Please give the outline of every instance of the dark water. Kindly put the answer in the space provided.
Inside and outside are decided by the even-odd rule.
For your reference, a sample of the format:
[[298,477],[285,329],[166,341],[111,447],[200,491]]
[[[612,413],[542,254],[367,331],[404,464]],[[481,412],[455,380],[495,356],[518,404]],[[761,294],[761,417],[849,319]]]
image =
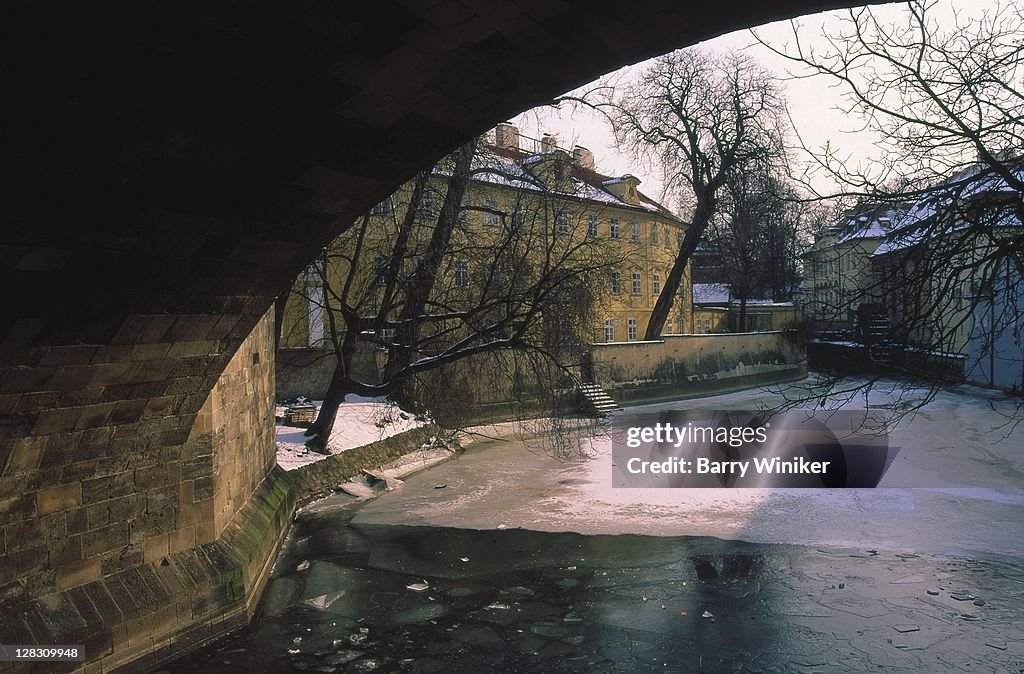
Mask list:
[[[978,567],[992,584],[1001,576],[1020,593],[1020,577],[1005,578],[1006,569],[956,562],[724,542],[711,539],[599,536],[512,530],[476,530],[348,524],[349,514],[307,513],[298,525],[265,594],[257,620],[245,631],[161,669],[170,672],[575,672],[862,671],[903,667],[923,671],[1011,665],[1015,656],[1004,641],[986,647],[984,635],[1021,617],[1013,608],[976,607],[941,596],[926,595],[928,580],[945,575],[948,587],[977,587]],[[919,571],[924,584],[891,582],[892,576]],[[989,631],[960,645],[956,642],[983,621]],[[936,607],[912,608],[922,597],[936,599]],[[919,629],[906,632],[893,628],[912,623]],[[950,666],[938,657],[949,650]],[[929,644],[951,641],[948,649]]]

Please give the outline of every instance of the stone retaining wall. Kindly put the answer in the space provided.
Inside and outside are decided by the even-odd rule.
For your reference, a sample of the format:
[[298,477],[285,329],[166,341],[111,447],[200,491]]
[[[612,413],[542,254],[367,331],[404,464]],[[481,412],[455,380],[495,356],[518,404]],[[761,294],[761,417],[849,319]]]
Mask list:
[[599,344],[594,345],[591,354],[592,377],[618,402],[651,402],[722,393],[762,385],[803,379],[807,374],[806,357],[803,349],[788,333],[777,331],[753,333],[666,336],[657,341]]

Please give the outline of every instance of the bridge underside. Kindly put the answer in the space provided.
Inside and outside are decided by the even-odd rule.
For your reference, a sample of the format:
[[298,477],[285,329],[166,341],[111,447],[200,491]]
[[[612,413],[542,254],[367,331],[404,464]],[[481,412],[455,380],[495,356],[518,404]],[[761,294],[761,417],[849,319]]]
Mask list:
[[[131,661],[191,623],[208,621],[258,587],[261,559],[223,560],[213,547],[228,538],[257,501],[260,527],[280,527],[287,502],[273,473],[272,336],[265,314],[272,302],[335,232],[429,162],[496,123],[612,69],[734,29],[847,4],[842,0],[692,3],[658,0],[625,3],[596,0],[380,0],[371,3],[323,2],[288,6],[228,3],[7,3],[3,9],[5,72],[3,227],[0,236],[0,271],[5,282],[0,330],[0,643],[67,643],[92,638],[105,668]],[[190,591],[159,575],[180,567],[193,576]],[[267,558],[267,546],[248,546],[252,555]],[[205,550],[193,564],[179,556]]]

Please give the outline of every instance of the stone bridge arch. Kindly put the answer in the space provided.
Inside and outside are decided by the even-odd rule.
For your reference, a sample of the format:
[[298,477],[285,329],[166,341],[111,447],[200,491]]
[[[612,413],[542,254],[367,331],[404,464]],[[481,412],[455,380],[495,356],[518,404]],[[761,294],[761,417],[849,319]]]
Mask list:
[[[273,334],[265,315],[274,298],[346,221],[364,211],[429,162],[498,122],[612,69],[734,29],[851,4],[848,0],[723,1],[719,2],[568,0],[383,0],[282,6],[232,3],[6,3],[3,11],[6,92],[0,269],[5,280],[0,324],[0,643],[87,643],[89,659],[108,668],[167,656],[170,636],[187,645],[245,619],[290,508],[286,480],[273,470],[272,385]],[[245,535],[260,530],[263,543]]]

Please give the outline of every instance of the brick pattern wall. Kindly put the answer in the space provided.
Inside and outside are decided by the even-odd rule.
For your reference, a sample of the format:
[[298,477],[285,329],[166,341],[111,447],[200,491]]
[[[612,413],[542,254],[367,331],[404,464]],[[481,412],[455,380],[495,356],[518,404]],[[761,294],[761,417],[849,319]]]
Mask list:
[[[29,435],[8,441],[0,487],[0,643],[81,643],[67,640],[70,635],[92,640],[89,645],[111,657],[123,647],[147,648],[137,643],[170,628],[186,624],[203,609],[174,607],[175,600],[222,591],[204,567],[219,568],[216,557],[196,552],[197,546],[214,543],[253,498],[275,464],[273,314],[268,312],[227,363],[196,414],[180,414],[184,396],[177,395],[61,408],[55,415],[41,409]],[[88,360],[91,364],[57,365],[91,373],[75,380],[85,390],[98,389],[95,399],[122,394],[118,378],[150,391],[137,377],[140,367],[159,372],[168,391],[177,379],[204,379],[213,359],[202,357],[203,369],[189,367],[189,358],[180,354],[213,351],[219,342],[174,344],[157,342],[133,353],[149,358],[176,353],[178,363],[169,369],[152,365],[153,361],[128,361],[117,366],[94,361],[110,351],[99,346],[55,350],[64,361]],[[56,390],[20,396],[39,404],[63,393]],[[271,526],[267,540],[272,542],[281,531]],[[176,557],[185,576],[170,570]],[[51,374],[55,390],[65,380]],[[267,561],[254,555],[249,566]]]

